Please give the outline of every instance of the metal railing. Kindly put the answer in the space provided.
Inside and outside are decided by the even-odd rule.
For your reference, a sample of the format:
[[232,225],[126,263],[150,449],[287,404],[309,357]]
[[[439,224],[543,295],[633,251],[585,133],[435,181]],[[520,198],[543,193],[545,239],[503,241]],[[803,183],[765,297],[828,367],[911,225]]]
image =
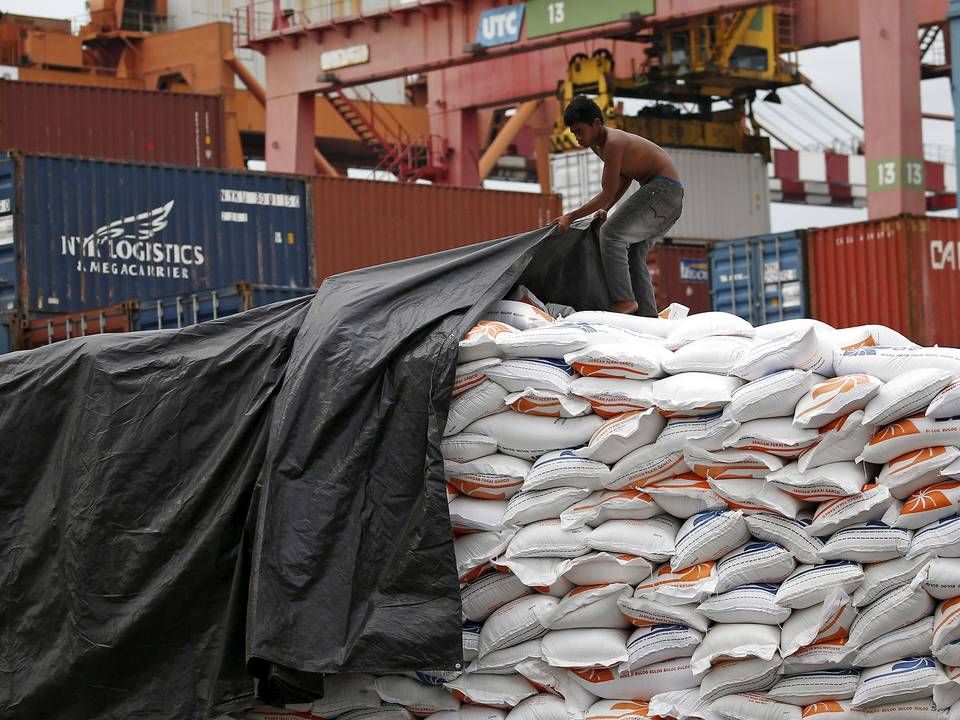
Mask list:
[[326,23],[334,24],[343,20],[380,15],[420,5],[433,5],[444,0],[315,0],[308,5],[292,6],[297,0],[254,0],[247,5],[234,10],[234,35],[236,47],[241,47],[249,42],[274,35],[285,29],[303,28]]

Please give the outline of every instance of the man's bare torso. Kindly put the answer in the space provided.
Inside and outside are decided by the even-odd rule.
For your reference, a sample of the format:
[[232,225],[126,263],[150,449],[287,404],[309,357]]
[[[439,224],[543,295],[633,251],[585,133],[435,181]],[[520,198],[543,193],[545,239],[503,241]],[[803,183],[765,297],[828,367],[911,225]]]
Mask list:
[[679,175],[670,157],[661,147],[646,139],[614,128],[607,128],[605,141],[602,146],[592,146],[591,149],[606,162],[616,153],[622,153],[620,176],[645,184],[658,175],[680,181]]

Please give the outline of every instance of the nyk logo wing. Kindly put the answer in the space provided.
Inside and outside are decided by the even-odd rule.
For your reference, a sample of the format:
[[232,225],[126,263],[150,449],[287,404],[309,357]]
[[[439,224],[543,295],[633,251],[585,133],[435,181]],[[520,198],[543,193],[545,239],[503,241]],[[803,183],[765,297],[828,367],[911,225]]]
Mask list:
[[174,199],[165,204],[152,210],[111,222],[98,228],[90,235],[83,239],[85,243],[94,241],[98,244],[105,242],[122,238],[134,240],[148,240],[167,227],[169,217],[174,205]]

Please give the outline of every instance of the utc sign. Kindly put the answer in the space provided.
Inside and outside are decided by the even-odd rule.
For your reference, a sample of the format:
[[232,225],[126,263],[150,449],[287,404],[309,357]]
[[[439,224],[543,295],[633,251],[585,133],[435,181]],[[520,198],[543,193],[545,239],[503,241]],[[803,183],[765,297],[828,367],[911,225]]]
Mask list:
[[480,17],[477,30],[476,43],[485,47],[489,47],[516,42],[519,39],[524,16],[525,4],[520,4],[505,6],[490,9],[483,12]]

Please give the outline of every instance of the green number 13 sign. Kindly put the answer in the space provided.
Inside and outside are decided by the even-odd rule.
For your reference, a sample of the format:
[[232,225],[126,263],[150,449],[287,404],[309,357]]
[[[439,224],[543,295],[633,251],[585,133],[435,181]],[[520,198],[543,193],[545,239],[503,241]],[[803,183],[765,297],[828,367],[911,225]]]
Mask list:
[[654,0],[567,0],[527,0],[527,38],[534,38],[619,21],[627,14],[636,13],[643,15],[653,15],[655,8]]

